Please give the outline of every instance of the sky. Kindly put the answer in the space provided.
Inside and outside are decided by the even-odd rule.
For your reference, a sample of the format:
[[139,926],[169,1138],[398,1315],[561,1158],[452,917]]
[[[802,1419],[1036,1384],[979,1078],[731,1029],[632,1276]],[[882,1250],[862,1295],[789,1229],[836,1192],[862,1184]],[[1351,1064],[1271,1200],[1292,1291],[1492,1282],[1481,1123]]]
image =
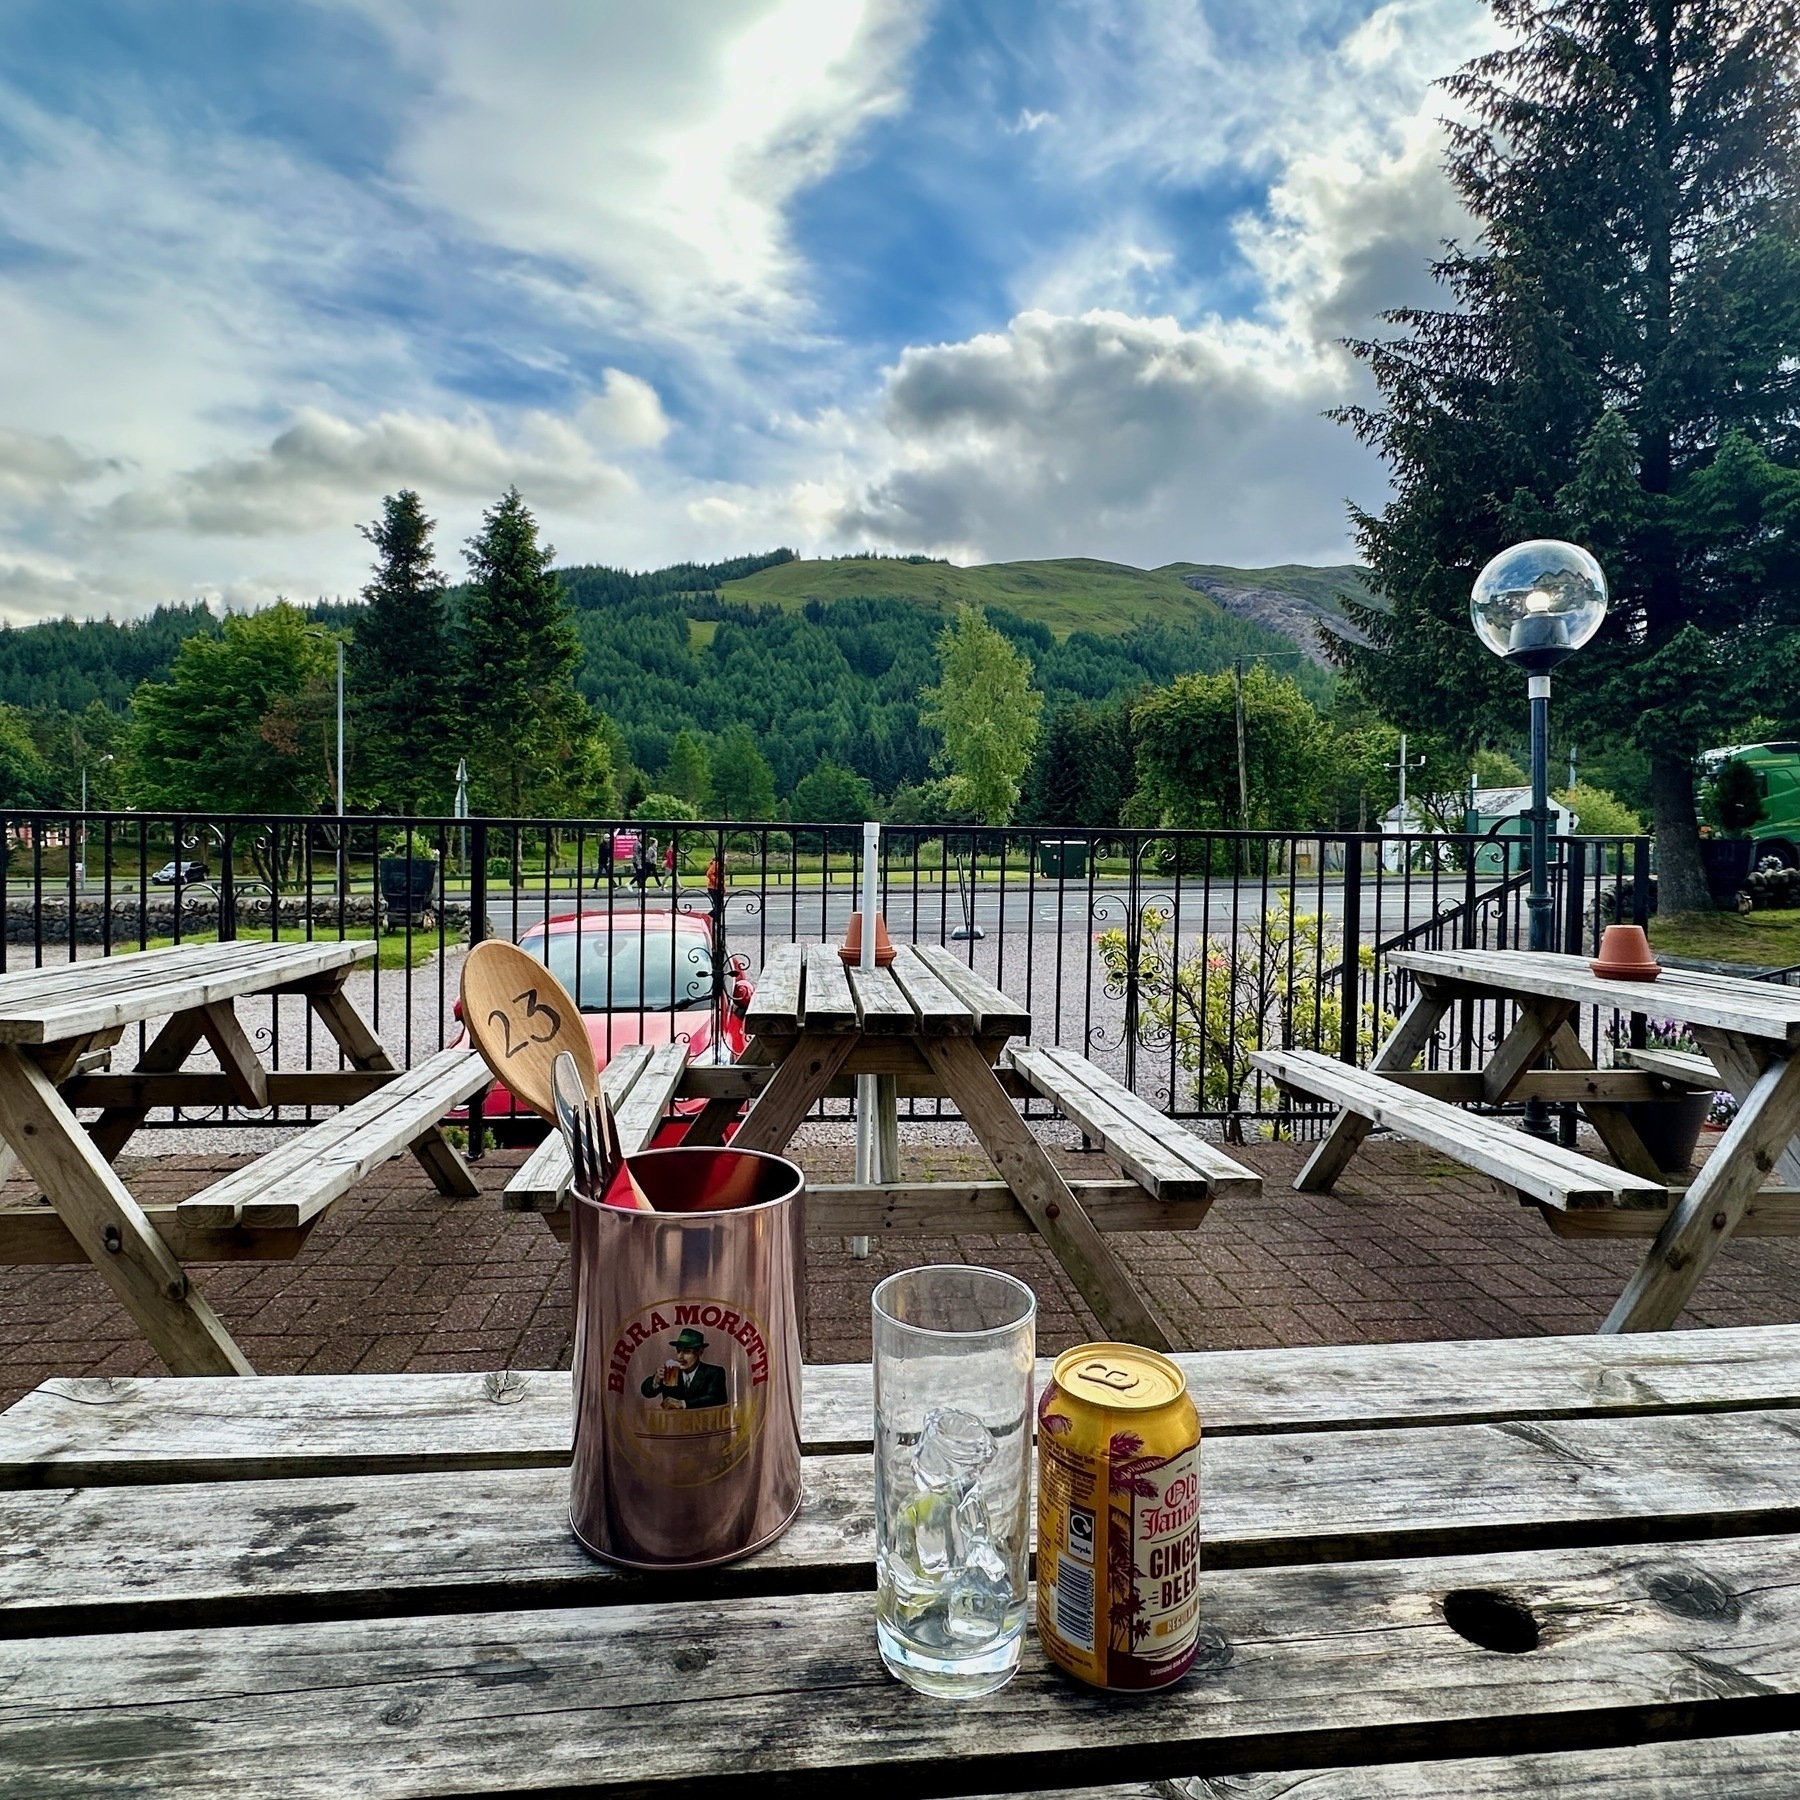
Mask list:
[[0,619],[133,615],[170,601],[242,607],[358,592],[382,495],[410,485],[438,521],[438,561],[455,578],[483,508],[516,483],[563,562],[642,567],[792,546],[804,554],[922,551],[965,562],[1082,555],[1135,564],[1338,562],[1354,554],[1346,504],[1381,505],[1384,469],[1327,410],[1369,395],[1341,339],[1379,330],[1379,311],[1432,298],[1428,262],[1443,239],[1470,233],[1442,174],[1442,75],[1500,40],[1477,0],[424,0],[9,0],[0,10]]

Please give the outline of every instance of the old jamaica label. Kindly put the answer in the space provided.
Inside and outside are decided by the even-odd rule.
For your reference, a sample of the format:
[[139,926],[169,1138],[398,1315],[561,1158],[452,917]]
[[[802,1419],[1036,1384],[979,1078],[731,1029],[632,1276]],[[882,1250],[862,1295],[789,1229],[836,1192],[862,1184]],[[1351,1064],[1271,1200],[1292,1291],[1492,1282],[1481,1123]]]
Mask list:
[[1165,1686],[1186,1674],[1194,1659],[1199,1627],[1200,1425],[1180,1371],[1168,1358],[1137,1346],[1095,1343],[1059,1356],[1038,1413],[1038,1631],[1046,1655],[1069,1673],[1102,1688],[1134,1691]]

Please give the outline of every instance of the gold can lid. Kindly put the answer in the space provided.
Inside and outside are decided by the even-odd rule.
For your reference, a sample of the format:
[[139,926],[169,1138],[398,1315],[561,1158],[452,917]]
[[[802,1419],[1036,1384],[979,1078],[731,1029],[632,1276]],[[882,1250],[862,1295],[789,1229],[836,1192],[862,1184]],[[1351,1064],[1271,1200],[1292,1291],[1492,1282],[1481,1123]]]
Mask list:
[[1093,1343],[1065,1351],[1054,1363],[1053,1376],[1057,1385],[1072,1396],[1094,1404],[1125,1410],[1150,1410],[1186,1394],[1186,1382],[1181,1370],[1166,1356],[1142,1346],[1118,1343]]

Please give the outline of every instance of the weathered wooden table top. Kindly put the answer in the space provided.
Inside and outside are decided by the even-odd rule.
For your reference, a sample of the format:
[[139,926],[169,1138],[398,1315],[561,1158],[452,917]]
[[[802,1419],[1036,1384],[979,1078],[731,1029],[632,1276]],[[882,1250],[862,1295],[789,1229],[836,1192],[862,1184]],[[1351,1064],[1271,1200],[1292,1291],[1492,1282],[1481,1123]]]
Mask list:
[[873,1036],[954,1035],[1003,1040],[1030,1031],[1030,1011],[979,975],[942,945],[898,945],[891,966],[869,970],[843,964],[834,943],[778,945],[760,972],[744,1021],[752,1037],[786,1040],[804,1033],[860,1033]]
[[1749,979],[1667,967],[1655,982],[1624,981],[1596,976],[1584,958],[1547,952],[1472,950],[1394,952],[1388,959],[1391,966],[1424,977],[1512,996],[1534,995],[1608,1009],[1645,1012],[1690,1024],[1738,1034],[1790,1049],[1800,1048],[1800,989]]
[[0,975],[0,1042],[37,1044],[57,1042],[304,981],[374,958],[377,948],[373,940],[235,941],[179,945],[7,971]]
[[[317,1796],[978,1793],[1091,1789],[1139,1798],[1153,1780],[1197,1776],[1190,1792],[1223,1800],[1422,1795],[1791,1796],[1800,1746],[1800,1326],[1738,1331],[1182,1356],[1206,1427],[1204,1631],[1196,1673],[1159,1697],[1113,1699],[1064,1680],[1028,1639],[1021,1673],[1002,1693],[962,1706],[923,1700],[885,1675],[874,1647],[868,1368],[807,1371],[807,1502],[790,1533],[754,1560],[678,1580],[613,1571],[580,1553],[565,1527],[570,1388],[567,1374],[48,1382],[0,1418],[0,1795]],[[1529,1613],[1535,1650],[1481,1648],[1446,1621],[1492,1637],[1480,1594],[1499,1593]]]

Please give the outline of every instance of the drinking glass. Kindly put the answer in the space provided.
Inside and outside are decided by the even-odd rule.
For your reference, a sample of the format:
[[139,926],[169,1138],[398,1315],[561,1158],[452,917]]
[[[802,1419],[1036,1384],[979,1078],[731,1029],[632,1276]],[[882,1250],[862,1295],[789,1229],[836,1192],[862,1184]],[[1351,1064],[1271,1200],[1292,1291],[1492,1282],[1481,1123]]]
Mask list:
[[918,1268],[886,1278],[873,1294],[874,1441],[878,1586],[877,1637],[884,1663],[895,1676],[925,1694],[961,1700],[1003,1687],[1018,1667],[1026,1618],[1036,1299],[1029,1286],[1003,1273],[959,1265]]

